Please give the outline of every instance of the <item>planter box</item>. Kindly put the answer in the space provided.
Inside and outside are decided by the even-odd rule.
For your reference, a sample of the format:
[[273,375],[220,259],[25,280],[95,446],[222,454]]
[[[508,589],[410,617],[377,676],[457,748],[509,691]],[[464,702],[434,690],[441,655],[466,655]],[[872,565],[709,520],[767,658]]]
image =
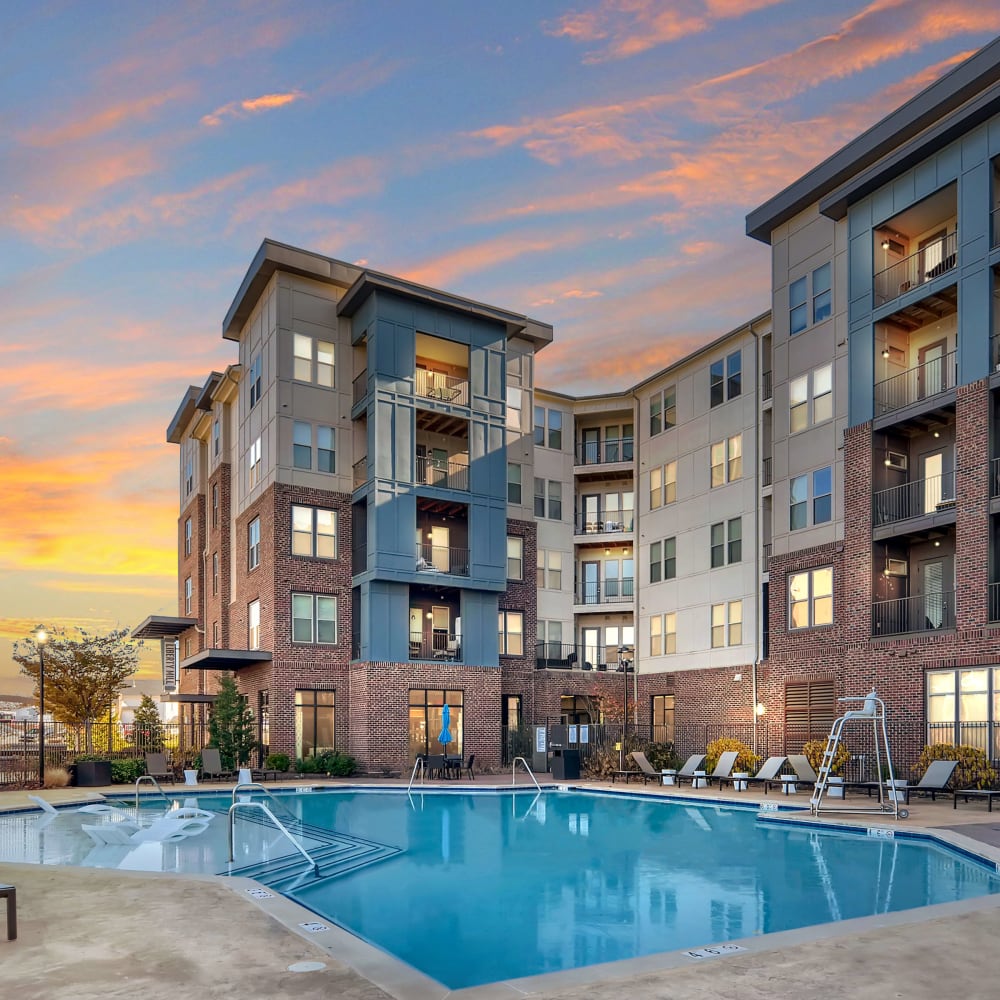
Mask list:
[[76,785],[80,787],[91,787],[112,785],[111,761],[80,761],[75,764],[76,776]]

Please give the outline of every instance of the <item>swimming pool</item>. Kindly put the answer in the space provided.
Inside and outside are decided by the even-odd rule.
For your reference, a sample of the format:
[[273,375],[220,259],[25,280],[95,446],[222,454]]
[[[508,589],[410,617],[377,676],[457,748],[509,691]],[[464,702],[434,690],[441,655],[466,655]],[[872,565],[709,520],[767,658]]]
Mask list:
[[[271,828],[240,820],[238,863],[227,866],[225,821],[221,816],[205,836],[147,849],[147,860],[160,870],[248,873],[452,989],[680,949],[695,948],[782,930],[999,893],[1000,878],[985,865],[936,844],[897,836],[887,839],[760,820],[754,810],[638,796],[555,790],[538,795],[500,791],[418,793],[338,790],[280,797],[305,826],[302,832],[307,848],[323,856],[320,879],[314,879]],[[86,859],[94,844],[80,843],[74,815],[56,817],[35,839],[46,840],[36,858],[10,856],[16,822],[26,834],[25,816],[0,815],[0,855],[5,859],[138,868],[137,852]],[[224,811],[229,798],[199,796],[199,805]]]

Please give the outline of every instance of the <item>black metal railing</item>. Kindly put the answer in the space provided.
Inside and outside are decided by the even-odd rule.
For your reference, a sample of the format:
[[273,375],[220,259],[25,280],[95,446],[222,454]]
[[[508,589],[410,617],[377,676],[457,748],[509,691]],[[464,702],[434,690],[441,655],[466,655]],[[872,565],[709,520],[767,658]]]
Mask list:
[[1000,207],[991,210],[991,248],[995,248],[1000,247]]
[[354,378],[352,385],[352,396],[353,404],[359,403],[367,396],[368,386],[368,374],[366,368]]
[[587,670],[616,672],[627,662],[627,672],[632,672],[633,655],[619,663],[619,647],[598,645],[582,643],[538,642],[536,646],[536,668],[541,669]]
[[367,455],[353,464],[353,488],[357,489],[364,485],[368,480],[367,459]]
[[469,491],[469,468],[467,460],[438,460],[431,457],[418,456],[416,460],[416,477],[418,483],[456,490]]
[[952,351],[942,357],[933,359],[877,383],[874,388],[875,409],[876,415],[881,415],[934,396],[956,386],[956,352]]
[[875,305],[881,305],[904,294],[908,291],[955,268],[957,260],[958,232],[952,232],[903,259],[876,273],[874,279]]
[[764,487],[772,485],[773,477],[772,467],[773,461],[772,456],[767,456],[762,459],[761,468],[761,482]]
[[990,498],[995,498],[1000,497],[1000,459],[992,459],[990,465]]
[[575,524],[574,528],[575,534],[580,535],[631,532],[634,524],[633,509],[615,511],[607,511],[588,514],[576,514],[574,520]]
[[773,543],[769,542],[762,545],[762,555],[765,565],[765,571],[766,569],[768,560],[771,558]]
[[576,584],[575,600],[578,605],[593,605],[623,603],[631,603],[634,599],[633,577],[627,578],[609,578],[602,581],[588,581]]
[[448,375],[442,373],[418,369],[415,374],[415,395],[425,398],[461,405],[468,405],[469,397],[469,384],[467,378]]
[[931,745],[943,743],[958,746],[971,746],[982,751],[995,762],[1000,755],[1000,722],[996,721],[992,723],[985,721],[976,722],[966,721],[951,722],[927,723],[927,743]]
[[410,633],[409,640],[409,660],[437,660],[460,661],[462,657],[461,642],[461,635],[434,630],[431,634],[418,633]]
[[988,619],[991,623],[1000,621],[1000,583],[988,583]]
[[924,632],[955,628],[955,596],[953,590],[873,602],[872,609],[872,634],[874,638],[911,632]]
[[632,462],[634,453],[634,439],[630,437],[611,439],[603,441],[592,441],[578,442],[575,447],[576,465],[586,465],[627,462]]
[[773,394],[773,371],[766,371],[762,373],[761,382],[762,399],[766,401],[771,399]]
[[955,473],[951,472],[901,484],[875,493],[873,497],[873,512],[874,524],[878,526],[922,515],[934,513],[941,509],[955,506]]
[[441,573],[446,573],[459,576],[469,576],[469,549],[465,548],[445,546],[438,546],[428,543],[417,544],[416,561],[416,568],[418,572],[430,574]]

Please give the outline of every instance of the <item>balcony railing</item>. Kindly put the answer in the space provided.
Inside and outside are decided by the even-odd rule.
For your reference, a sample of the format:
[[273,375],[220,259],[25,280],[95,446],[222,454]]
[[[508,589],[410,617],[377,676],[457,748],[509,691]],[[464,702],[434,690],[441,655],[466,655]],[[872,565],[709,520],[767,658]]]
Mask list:
[[452,460],[442,461],[427,457],[418,456],[416,460],[416,468],[417,482],[443,488],[467,491],[469,487],[469,470],[467,461],[456,461]]
[[910,405],[955,387],[956,383],[956,352],[952,351],[942,357],[936,358],[877,383],[874,388],[875,409],[876,415],[881,415]]
[[417,572],[431,574],[445,573],[460,576],[469,576],[469,548],[438,546],[427,543],[417,544],[416,563]]
[[437,660],[460,661],[462,657],[461,644],[461,636],[441,631],[435,631],[430,635],[418,632],[409,634],[409,660]]
[[367,455],[353,464],[353,488],[357,489],[364,485],[368,480],[367,463]]
[[875,493],[873,499],[873,515],[875,527],[914,517],[934,513],[943,508],[953,506],[955,501],[955,475],[953,471],[944,474],[906,483]]
[[990,583],[988,586],[988,619],[991,623],[1000,621],[1000,583]]
[[764,543],[762,547],[762,555],[765,566],[765,571],[767,568],[767,564],[770,558],[771,558],[773,543]]
[[876,638],[913,632],[924,632],[955,628],[955,612],[954,592],[948,591],[874,602],[872,606],[872,636]]
[[771,399],[773,394],[773,371],[766,371],[762,373],[761,381],[762,399],[765,401]]
[[1000,206],[991,212],[991,248],[995,248],[1000,247]]
[[577,604],[588,605],[594,605],[620,603],[631,603],[634,598],[633,578],[610,578],[603,581],[592,581],[577,584],[575,599]]
[[991,459],[990,466],[990,495],[991,499],[1000,497],[1000,458]]
[[359,375],[354,378],[352,385],[352,398],[355,405],[363,400],[367,394],[368,385],[367,384],[368,376],[367,369],[364,369]]
[[627,510],[599,512],[595,515],[588,515],[576,514],[575,519],[574,532],[578,535],[631,532],[634,524],[632,508]]
[[957,260],[957,232],[952,232],[874,275],[875,305],[881,305],[902,295],[911,289],[953,269]]
[[632,462],[634,452],[634,439],[630,437],[609,440],[578,442],[575,447],[576,465],[589,465],[611,463]]
[[467,406],[469,401],[469,384],[466,378],[457,377],[422,369],[417,369],[415,375],[415,391],[417,396],[460,405]]
[[761,470],[761,482],[764,487],[772,485],[773,478],[772,465],[772,456],[767,456],[762,459]]
[[536,669],[561,669],[632,672],[634,656],[619,664],[618,646],[601,646],[582,643],[566,644],[555,642],[539,642],[536,646]]

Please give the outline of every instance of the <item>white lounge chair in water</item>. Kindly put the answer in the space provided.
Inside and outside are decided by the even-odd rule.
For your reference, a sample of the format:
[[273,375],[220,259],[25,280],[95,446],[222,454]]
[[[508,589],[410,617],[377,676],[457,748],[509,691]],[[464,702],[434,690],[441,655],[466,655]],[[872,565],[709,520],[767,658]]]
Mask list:
[[169,812],[157,819],[148,827],[140,827],[131,820],[122,820],[107,824],[93,825],[82,824],[83,831],[98,845],[134,845],[151,842],[175,842],[204,832],[216,814],[197,808],[184,807]]
[[112,816],[122,820],[132,820],[131,815],[125,811],[107,803],[92,803],[73,809],[58,810],[42,797],[35,795],[28,794],[27,797],[38,805],[46,815],[62,815],[79,812],[87,814]]

